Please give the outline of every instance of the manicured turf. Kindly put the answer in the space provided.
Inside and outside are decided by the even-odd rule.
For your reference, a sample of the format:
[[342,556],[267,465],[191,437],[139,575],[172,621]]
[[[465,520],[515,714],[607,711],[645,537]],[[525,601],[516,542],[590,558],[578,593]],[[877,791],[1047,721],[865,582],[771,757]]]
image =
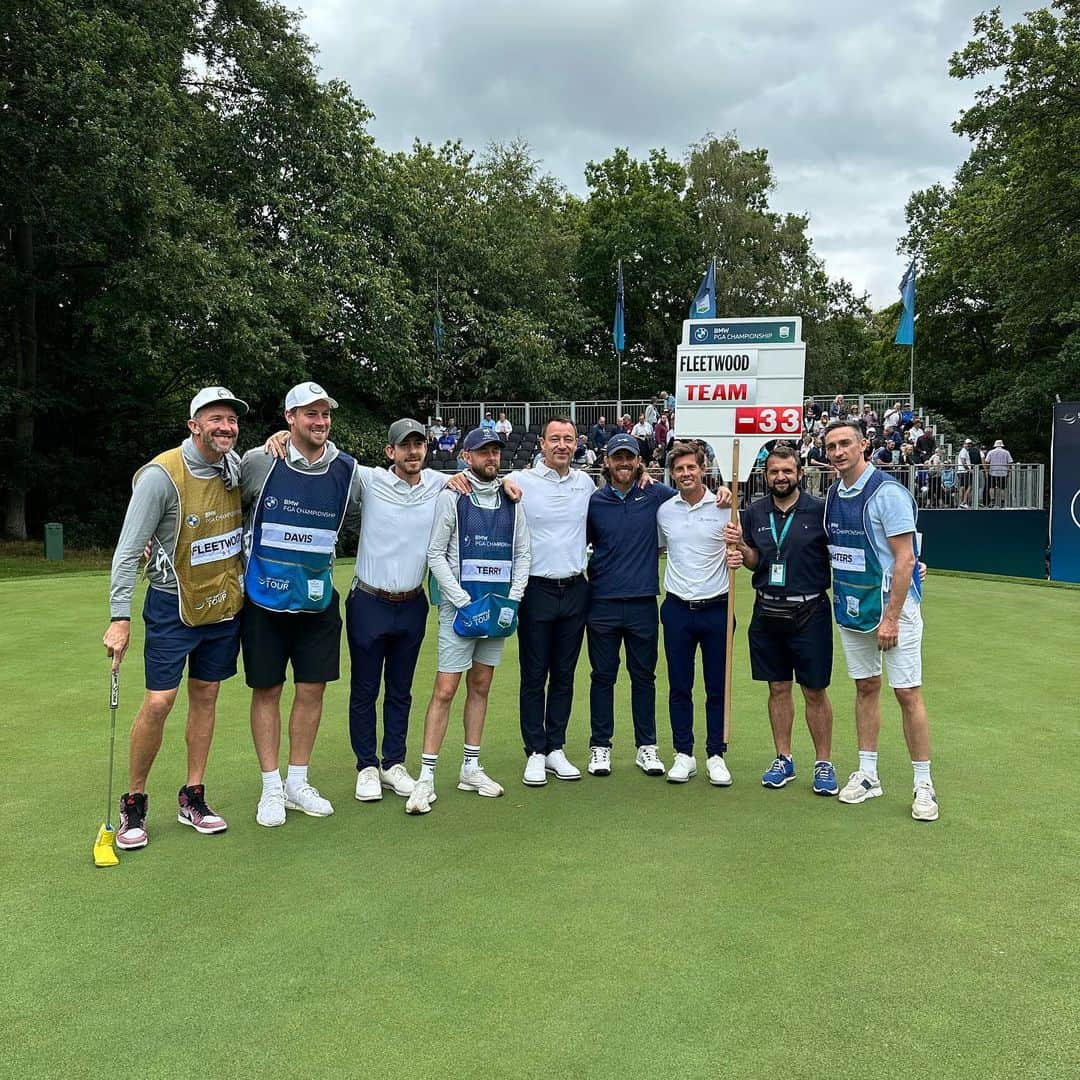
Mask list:
[[[508,796],[490,801],[454,790],[460,755],[460,707],[439,768],[439,801],[428,818],[408,819],[398,797],[363,806],[353,800],[344,682],[331,687],[312,778],[338,809],[327,821],[291,815],[285,828],[264,830],[253,822],[260,779],[247,728],[247,694],[239,678],[223,689],[209,783],[210,803],[232,823],[225,836],[201,837],[175,823],[175,792],[183,778],[183,701],[172,718],[151,781],[151,845],[107,871],[91,866],[91,844],[104,808],[108,673],[99,641],[105,625],[107,579],[80,574],[0,581],[6,615],[0,633],[5,858],[2,882],[4,1075],[15,1077],[378,1077],[1064,1077],[1077,1068],[1078,824],[1076,665],[1080,593],[933,575],[927,583],[925,665],[942,820],[920,825],[909,819],[911,777],[894,702],[887,701],[880,759],[885,798],[852,808],[810,794],[811,749],[801,718],[797,722],[797,782],[780,791],[763,791],[758,777],[772,755],[761,687],[749,681],[744,634],[737,635],[731,789],[669,785],[634,770],[626,685],[621,683],[613,776],[531,790],[521,786],[515,647],[496,676],[484,760]],[[837,679],[835,760],[842,775],[855,766],[851,685]],[[142,694],[140,623],[122,676],[121,715],[125,732]],[[429,633],[416,683],[410,765],[418,760],[421,717],[434,670],[434,633]],[[583,659],[568,752],[585,765],[588,668]],[[749,595],[743,578],[738,608],[745,627]]]

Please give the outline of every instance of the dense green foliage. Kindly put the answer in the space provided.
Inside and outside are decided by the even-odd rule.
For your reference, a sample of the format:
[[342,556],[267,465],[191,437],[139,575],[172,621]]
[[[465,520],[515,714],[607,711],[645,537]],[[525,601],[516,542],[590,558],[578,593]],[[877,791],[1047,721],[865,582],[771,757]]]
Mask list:
[[[829,278],[807,235],[808,218],[769,209],[774,179],[765,149],[743,149],[733,135],[706,135],[678,160],[657,149],[640,161],[621,148],[586,166],[587,195],[579,200],[541,170],[526,144],[493,145],[477,156],[455,142],[388,155],[368,134],[369,112],[344,84],[320,81],[297,15],[267,0],[177,0],[169,5],[116,0],[12,0],[0,33],[0,453],[5,533],[32,536],[47,517],[65,520],[71,542],[108,542],[115,534],[130,473],[149,454],[181,436],[185,402],[198,386],[221,381],[252,402],[243,444],[278,426],[283,391],[305,376],[324,381],[346,405],[337,421],[341,441],[367,457],[376,453],[387,418],[426,410],[434,398],[539,399],[613,394],[616,377],[610,337],[617,260],[625,269],[627,346],[623,391],[634,396],[667,387],[681,322],[709,258],[717,257],[719,308],[731,316],[799,312],[808,342],[807,392],[888,388],[905,383],[907,351],[892,345],[896,308],[873,315],[847,282]],[[976,146],[954,184],[913,195],[906,248],[921,259],[918,388],[921,399],[975,431],[995,426],[1020,453],[1043,446],[1048,397],[1076,383],[1078,175],[1076,5],[1069,3],[1008,32],[993,15],[979,18],[974,42],[952,62],[962,78],[1004,68],[1004,83],[983,92],[956,125]],[[445,334],[437,353],[431,329],[437,306]]]

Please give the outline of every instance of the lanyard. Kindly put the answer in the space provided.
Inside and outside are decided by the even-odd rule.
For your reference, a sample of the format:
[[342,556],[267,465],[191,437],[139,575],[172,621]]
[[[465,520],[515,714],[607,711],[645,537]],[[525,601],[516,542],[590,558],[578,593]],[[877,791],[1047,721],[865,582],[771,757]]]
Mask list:
[[778,538],[775,523],[774,513],[770,511],[769,521],[771,534],[774,541],[777,556],[779,556],[781,548],[795,516],[794,507],[790,513]]

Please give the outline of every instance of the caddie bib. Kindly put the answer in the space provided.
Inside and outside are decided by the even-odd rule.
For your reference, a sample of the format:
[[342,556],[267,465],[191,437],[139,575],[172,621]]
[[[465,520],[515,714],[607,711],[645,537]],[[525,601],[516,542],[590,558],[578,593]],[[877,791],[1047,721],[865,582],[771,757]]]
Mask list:
[[239,615],[243,603],[242,520],[240,489],[227,490],[220,476],[202,480],[194,476],[183,459],[182,446],[154,457],[150,465],[160,466],[170,478],[178,497],[178,523],[176,541],[170,558],[178,589],[178,607],[181,620],[188,626],[212,625]]
[[513,556],[513,545],[516,510],[514,505],[500,495],[496,507],[488,508],[477,505],[472,495],[461,495],[457,502],[459,565],[459,582],[473,601],[487,595],[508,596],[511,587]]
[[[838,493],[839,482],[834,483],[827,493],[824,520],[833,575],[833,598],[834,614],[838,625],[857,632],[870,633],[877,630],[888,602],[891,579],[884,571],[871,539],[872,524],[869,519],[869,503],[883,483],[895,484],[911,501],[915,517],[918,513],[917,504],[906,487],[875,468],[857,494],[841,498]],[[917,595],[921,594],[917,570],[911,580]]]
[[269,472],[255,504],[245,580],[247,595],[254,604],[274,612],[313,613],[325,610],[333,598],[333,571],[336,542],[344,519],[355,462],[351,456],[340,452],[324,473],[312,474],[293,469],[283,460],[277,460]]

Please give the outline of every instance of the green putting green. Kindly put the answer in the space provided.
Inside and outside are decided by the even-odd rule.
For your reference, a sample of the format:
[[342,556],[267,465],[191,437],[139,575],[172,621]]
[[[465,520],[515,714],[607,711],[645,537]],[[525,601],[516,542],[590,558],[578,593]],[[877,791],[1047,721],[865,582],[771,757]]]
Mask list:
[[[0,683],[5,853],[2,883],[4,1074],[13,1077],[765,1077],[1061,1077],[1074,1074],[1080,1034],[1076,1001],[1080,882],[1075,681],[1080,592],[934,575],[926,583],[924,663],[942,819],[931,825],[910,820],[911,775],[895,701],[885,696],[880,770],[886,797],[853,808],[811,794],[812,749],[799,711],[795,747],[798,780],[781,791],[763,790],[759,776],[772,757],[763,688],[749,679],[744,631],[749,612],[748,578],[740,575],[729,789],[711,789],[703,775],[680,787],[635,770],[627,682],[620,681],[612,776],[526,789],[520,782],[516,642],[496,675],[482,760],[508,794],[494,801],[456,791],[461,745],[459,700],[437,775],[438,803],[426,818],[407,818],[400,798],[357,804],[347,733],[347,681],[330,687],[311,778],[337,810],[325,821],[294,815],[274,831],[254,823],[260,778],[247,726],[247,693],[240,677],[224,685],[207,787],[210,804],[231,822],[227,834],[203,838],[175,821],[175,797],[183,778],[183,694],[150,779],[150,847],[95,870],[90,850],[104,810],[109,677],[102,647],[108,578],[97,572],[1,581]],[[139,619],[122,673],[116,792],[125,790],[127,730],[143,692]],[[851,690],[838,652],[834,757],[842,781],[856,765]],[[415,772],[436,653],[432,620],[415,683],[409,766]],[[586,760],[588,666],[583,656],[567,753],[582,768]],[[661,751],[671,763],[662,660],[658,676]]]

